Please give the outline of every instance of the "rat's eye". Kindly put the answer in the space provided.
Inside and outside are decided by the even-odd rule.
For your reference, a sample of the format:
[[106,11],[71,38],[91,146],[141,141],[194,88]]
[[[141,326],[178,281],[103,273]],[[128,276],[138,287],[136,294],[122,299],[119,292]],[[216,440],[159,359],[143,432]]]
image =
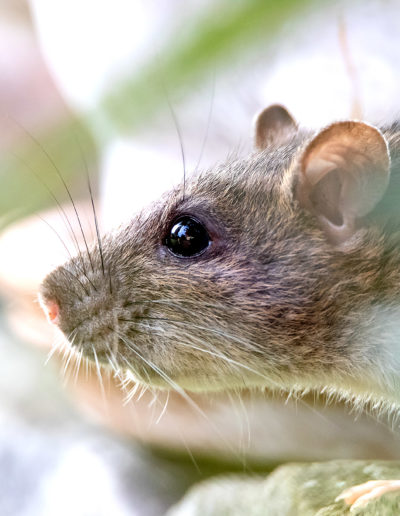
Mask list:
[[174,255],[181,257],[192,257],[201,254],[209,245],[211,241],[209,234],[203,224],[195,218],[191,216],[182,216],[173,223],[165,240],[165,244]]

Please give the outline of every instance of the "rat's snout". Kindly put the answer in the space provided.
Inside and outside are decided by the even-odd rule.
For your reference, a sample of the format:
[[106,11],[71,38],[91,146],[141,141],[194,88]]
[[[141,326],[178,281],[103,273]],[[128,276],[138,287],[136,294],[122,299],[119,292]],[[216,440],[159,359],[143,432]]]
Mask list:
[[57,302],[53,299],[44,299],[41,295],[39,299],[39,300],[42,307],[49,322],[53,324],[58,324],[59,320],[59,306]]
[[116,320],[118,316],[127,316],[121,309],[116,300],[109,281],[105,281],[102,275],[90,270],[88,265],[84,262],[72,260],[53,271],[44,279],[40,287],[39,302],[50,323],[55,326],[62,332],[72,348],[78,349],[91,358],[95,356],[101,361],[112,349],[116,349],[118,337],[118,324]]

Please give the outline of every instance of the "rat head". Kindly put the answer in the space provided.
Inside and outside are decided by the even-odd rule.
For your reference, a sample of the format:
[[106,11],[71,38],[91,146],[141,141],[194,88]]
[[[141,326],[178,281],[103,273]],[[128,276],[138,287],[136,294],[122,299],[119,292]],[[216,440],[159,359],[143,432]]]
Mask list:
[[382,250],[379,231],[363,222],[386,191],[389,175],[389,156],[386,140],[379,130],[359,122],[338,122],[314,135],[298,130],[291,116],[281,106],[273,106],[261,112],[256,123],[256,151],[246,159],[233,160],[191,177],[184,187],[177,188],[126,225],[106,236],[87,253],[82,253],[47,276],[41,287],[41,301],[49,317],[69,339],[72,346],[89,357],[120,370],[126,369],[142,382],[165,387],[207,390],[256,385],[287,388],[293,385],[317,385],[329,378],[365,376],[375,351],[365,355],[359,344],[359,322],[368,296],[375,291],[376,275],[373,261]]

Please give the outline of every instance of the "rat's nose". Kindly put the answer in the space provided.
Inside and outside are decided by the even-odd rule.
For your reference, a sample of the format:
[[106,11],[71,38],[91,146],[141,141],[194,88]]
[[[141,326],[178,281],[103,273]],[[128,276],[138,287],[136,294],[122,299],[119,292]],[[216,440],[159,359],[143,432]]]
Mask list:
[[58,303],[54,300],[47,300],[41,299],[41,304],[44,311],[50,323],[55,324],[59,323],[58,322],[59,316],[59,307]]

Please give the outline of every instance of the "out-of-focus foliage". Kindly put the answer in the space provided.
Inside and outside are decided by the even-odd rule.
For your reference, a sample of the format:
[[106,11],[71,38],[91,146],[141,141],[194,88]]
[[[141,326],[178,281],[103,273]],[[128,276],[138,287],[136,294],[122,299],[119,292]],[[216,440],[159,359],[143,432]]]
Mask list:
[[[114,135],[134,129],[145,120],[149,121],[161,109],[168,109],[164,88],[170,91],[188,91],[192,85],[206,77],[220,65],[238,59],[257,44],[267,45],[283,22],[300,13],[311,0],[245,0],[234,2],[226,0],[215,3],[211,2],[199,18],[191,20],[181,37],[174,35],[161,52],[158,58],[117,85],[109,92],[94,111],[85,115],[79,123],[74,119],[66,120],[44,134],[35,134],[34,139],[27,136],[15,148],[0,155],[0,228],[19,218],[53,203],[54,199],[49,195],[48,188],[59,200],[66,199],[66,192],[55,166],[69,185],[85,179],[85,165],[80,148],[84,148],[85,161],[94,164],[96,155],[96,148],[88,130],[83,127],[95,128],[102,145]],[[41,177],[39,181],[33,176],[32,172]]]
[[191,26],[187,27],[183,37],[175,36],[165,47],[164,51],[155,62],[149,63],[148,67],[116,87],[106,97],[99,107],[99,111],[112,129],[119,131],[132,128],[157,113],[158,109],[167,107],[164,88],[169,91],[186,90],[197,81],[200,81],[216,68],[239,59],[252,47],[258,45],[267,45],[283,22],[301,11],[311,0],[250,0],[236,2],[228,1],[212,3],[201,19],[193,20]]
[[94,175],[96,149],[89,131],[76,119],[69,119],[43,134],[32,134],[27,132],[21,126],[21,138],[14,148],[6,149],[0,157],[0,230],[10,223],[45,207],[56,204],[56,200],[61,203],[68,198],[68,193],[63,183],[65,183],[75,199],[80,191],[86,191],[87,174]]

